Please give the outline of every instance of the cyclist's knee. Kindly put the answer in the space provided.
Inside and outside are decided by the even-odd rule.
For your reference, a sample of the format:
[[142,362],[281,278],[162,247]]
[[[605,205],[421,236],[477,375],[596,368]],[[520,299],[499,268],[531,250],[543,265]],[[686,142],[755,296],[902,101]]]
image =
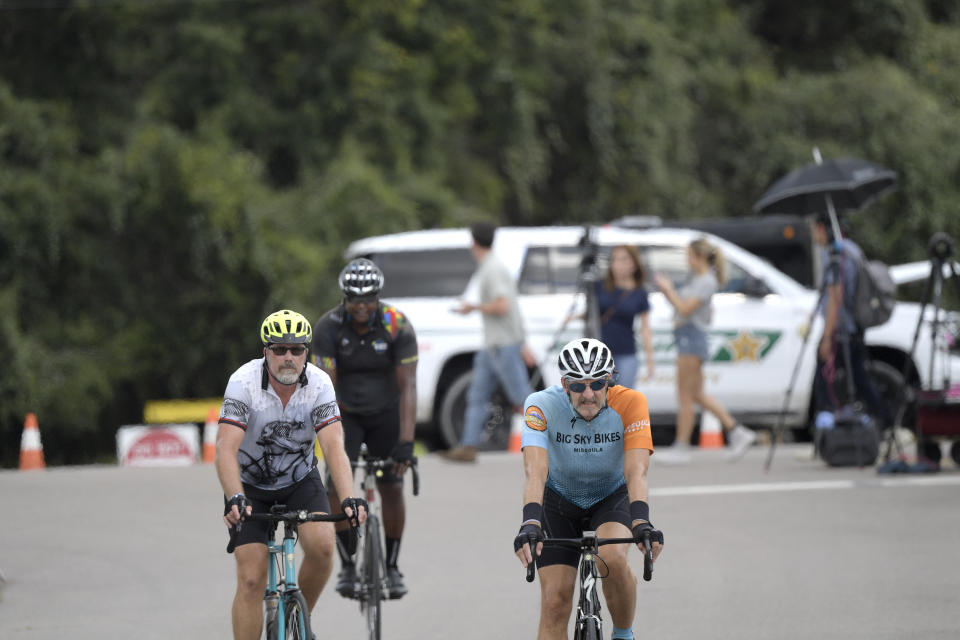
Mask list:
[[[608,580],[603,581],[605,585],[607,582],[624,583],[635,581],[626,552],[616,552],[600,556],[608,569]],[[617,545],[624,547],[624,551],[626,550],[626,545]]]
[[261,562],[243,562],[238,559],[237,580],[237,589],[239,597],[259,600],[262,596],[267,583],[266,564],[266,558]]
[[544,591],[542,595],[541,610],[542,615],[545,619],[554,620],[568,620],[572,609],[572,592],[568,593],[564,593],[562,589],[549,589]]
[[385,503],[388,502],[394,502],[392,503],[402,502],[403,498],[403,487],[402,480],[398,479],[394,479],[377,483],[378,491]]
[[300,543],[304,553],[304,561],[322,561],[331,558],[335,549],[335,540],[332,527],[327,523],[307,523],[300,526]]

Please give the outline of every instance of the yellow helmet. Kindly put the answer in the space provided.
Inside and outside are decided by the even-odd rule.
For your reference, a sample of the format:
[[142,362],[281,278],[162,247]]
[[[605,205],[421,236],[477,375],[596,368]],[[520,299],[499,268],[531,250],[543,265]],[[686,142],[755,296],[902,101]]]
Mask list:
[[284,309],[273,313],[266,317],[261,326],[261,340],[265,346],[272,343],[303,344],[309,346],[312,340],[312,329],[310,324],[304,316],[294,311]]

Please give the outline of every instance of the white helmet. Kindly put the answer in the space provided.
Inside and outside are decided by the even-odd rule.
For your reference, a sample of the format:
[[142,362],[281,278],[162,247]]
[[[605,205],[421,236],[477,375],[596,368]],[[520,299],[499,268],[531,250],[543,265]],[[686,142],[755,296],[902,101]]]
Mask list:
[[558,364],[561,377],[578,380],[587,380],[600,379],[613,374],[614,368],[614,361],[611,351],[605,344],[598,340],[589,338],[580,338],[567,343],[562,349],[558,357]]

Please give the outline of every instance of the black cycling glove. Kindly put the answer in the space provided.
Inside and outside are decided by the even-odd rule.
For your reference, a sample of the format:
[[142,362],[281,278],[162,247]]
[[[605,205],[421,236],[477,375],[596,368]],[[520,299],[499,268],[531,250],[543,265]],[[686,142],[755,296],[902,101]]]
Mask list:
[[395,462],[400,464],[412,462],[414,449],[414,443],[411,441],[399,440],[391,452],[390,456]]
[[518,534],[514,540],[514,551],[516,552],[522,549],[523,545],[529,543],[530,545],[532,554],[536,557],[536,549],[537,543],[542,542],[545,538],[541,527],[534,524],[524,524],[520,529]]
[[645,532],[650,531],[650,543],[657,542],[663,545],[664,543],[664,538],[662,532],[654,528],[650,522],[642,522],[644,523],[639,523],[632,528],[633,537],[635,543],[641,543],[645,544],[644,535]]
[[343,500],[341,504],[341,509],[345,514],[348,507],[351,509],[353,514],[349,520],[351,527],[355,527],[359,526],[358,515],[360,514],[358,509],[362,507],[364,511],[368,511],[368,506],[366,502],[363,498],[350,497]]
[[237,493],[227,501],[224,515],[228,514],[233,506],[237,506],[241,520],[246,514],[246,508],[249,504],[249,503],[245,495],[241,493]]

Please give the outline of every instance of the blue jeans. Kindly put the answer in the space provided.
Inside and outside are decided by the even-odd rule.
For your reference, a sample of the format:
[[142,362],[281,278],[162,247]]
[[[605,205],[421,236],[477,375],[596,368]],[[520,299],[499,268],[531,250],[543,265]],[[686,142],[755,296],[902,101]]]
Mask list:
[[618,380],[619,385],[630,388],[634,388],[639,367],[639,360],[636,354],[615,354],[614,359],[615,365],[619,375]]
[[528,395],[533,391],[530,386],[527,369],[521,356],[522,342],[512,345],[485,348],[477,352],[474,357],[471,383],[467,393],[467,403],[464,419],[464,427],[461,442],[464,446],[478,446],[481,441],[483,427],[488,417],[488,403],[499,385],[503,388],[512,404],[522,408]]

